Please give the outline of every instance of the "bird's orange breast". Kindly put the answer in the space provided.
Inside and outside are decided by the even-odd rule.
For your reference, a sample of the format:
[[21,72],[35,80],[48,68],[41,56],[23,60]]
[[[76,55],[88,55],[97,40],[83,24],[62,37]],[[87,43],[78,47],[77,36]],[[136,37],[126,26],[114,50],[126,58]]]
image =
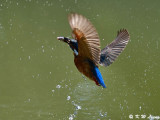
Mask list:
[[93,72],[93,66],[90,65],[88,58],[87,58],[80,56],[76,56],[74,60],[76,66],[79,71],[83,74],[89,78],[94,81],[94,78],[95,80],[92,70]]

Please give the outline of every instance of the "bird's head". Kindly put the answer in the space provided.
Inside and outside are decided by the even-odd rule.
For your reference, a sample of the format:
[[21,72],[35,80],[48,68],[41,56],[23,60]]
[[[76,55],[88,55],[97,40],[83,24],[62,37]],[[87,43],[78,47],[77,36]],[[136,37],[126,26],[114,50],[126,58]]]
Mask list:
[[57,39],[66,43],[67,43],[74,52],[77,56],[78,54],[78,45],[77,40],[66,38],[68,37],[57,37]]

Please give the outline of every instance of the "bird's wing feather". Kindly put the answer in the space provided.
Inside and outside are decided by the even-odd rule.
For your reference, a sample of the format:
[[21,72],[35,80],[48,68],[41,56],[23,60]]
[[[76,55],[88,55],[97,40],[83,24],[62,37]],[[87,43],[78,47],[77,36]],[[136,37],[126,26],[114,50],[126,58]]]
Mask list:
[[93,62],[97,65],[99,64],[101,51],[100,48],[100,42],[98,34],[96,31],[95,27],[92,25],[90,21],[83,16],[75,13],[71,14],[69,14],[68,19],[68,20],[73,32],[72,34],[73,38],[77,40],[78,42],[78,51],[80,56],[86,57],[92,60],[93,60]]
[[108,66],[113,63],[120,54],[124,49],[128,43],[128,42],[130,38],[128,31],[125,29],[123,29],[119,31],[118,32],[116,39],[103,49],[102,48],[100,59],[100,64],[106,66]]

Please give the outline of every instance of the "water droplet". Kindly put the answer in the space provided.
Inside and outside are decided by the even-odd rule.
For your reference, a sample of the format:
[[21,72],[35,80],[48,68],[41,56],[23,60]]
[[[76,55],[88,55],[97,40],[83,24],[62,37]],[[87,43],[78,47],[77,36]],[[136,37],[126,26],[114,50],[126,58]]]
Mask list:
[[69,85],[65,85],[65,88],[69,87],[67,86]]
[[55,91],[56,90],[52,90],[53,94]]
[[104,114],[105,118],[107,116],[107,112],[105,112]]
[[81,106],[77,105],[76,108],[78,110],[82,109],[81,108]]
[[139,108],[141,111],[141,106]]
[[27,103],[31,101],[32,100],[30,98],[25,101],[23,101]]
[[67,96],[67,100],[70,100],[72,98],[69,96]]
[[56,88],[59,88],[57,89],[61,88],[61,85],[57,85]]
[[103,117],[103,115],[100,111],[100,116]]
[[76,116],[74,114],[70,114],[69,120],[74,120],[72,119]]

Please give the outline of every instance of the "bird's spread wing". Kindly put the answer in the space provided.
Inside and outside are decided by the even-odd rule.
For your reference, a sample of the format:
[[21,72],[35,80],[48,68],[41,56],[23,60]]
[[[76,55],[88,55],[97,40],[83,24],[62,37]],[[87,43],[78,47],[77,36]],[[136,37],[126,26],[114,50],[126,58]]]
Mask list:
[[108,66],[113,63],[120,54],[124,49],[128,43],[128,42],[130,38],[128,31],[125,29],[123,29],[119,31],[118,32],[116,39],[111,43],[103,49],[102,48],[100,59],[100,64],[106,66]]
[[68,20],[73,32],[72,34],[73,38],[77,40],[78,42],[78,54],[81,56],[86,57],[92,60],[93,60],[93,62],[97,65],[99,64],[100,58],[100,51],[101,53],[100,46],[100,42],[98,34],[96,31],[95,27],[92,25],[90,21],[83,16],[75,13],[71,14],[69,14],[68,19]]

